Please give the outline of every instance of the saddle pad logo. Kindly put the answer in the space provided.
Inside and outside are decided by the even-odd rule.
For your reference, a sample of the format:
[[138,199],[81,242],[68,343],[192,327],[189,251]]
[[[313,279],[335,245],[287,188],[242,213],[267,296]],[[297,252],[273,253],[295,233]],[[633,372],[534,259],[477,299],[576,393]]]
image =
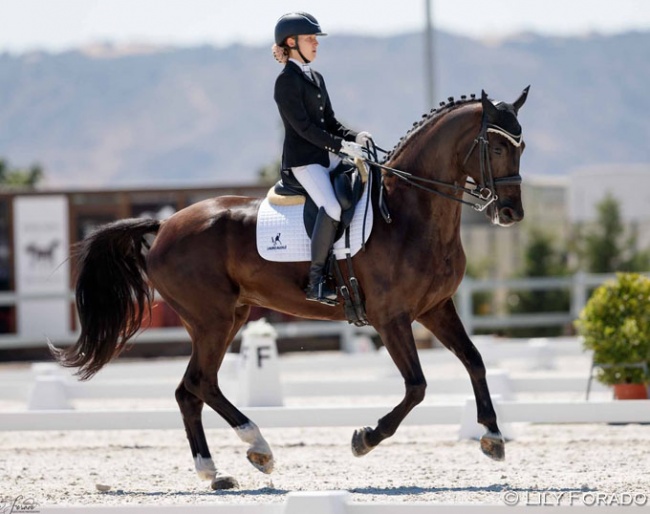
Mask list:
[[285,250],[287,249],[287,245],[283,245],[281,239],[281,233],[277,233],[275,237],[271,237],[272,245],[266,248],[268,251],[281,250]]

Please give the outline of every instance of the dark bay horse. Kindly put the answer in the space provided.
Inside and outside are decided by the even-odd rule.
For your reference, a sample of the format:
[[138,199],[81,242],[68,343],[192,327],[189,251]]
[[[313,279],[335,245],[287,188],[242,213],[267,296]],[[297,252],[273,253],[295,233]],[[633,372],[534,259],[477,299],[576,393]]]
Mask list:
[[[256,218],[261,199],[225,196],[190,205],[164,221],[136,219],[122,220],[100,228],[79,244],[76,300],[81,326],[80,338],[73,346],[52,352],[64,366],[77,367],[82,380],[90,378],[123,350],[126,342],[139,331],[155,288],[181,318],[192,340],[192,355],[176,394],[198,475],[211,481],[214,489],[236,487],[235,478],[218,473],[206,442],[201,415],[205,403],[222,416],[248,446],[247,458],[261,472],[270,473],[273,468],[273,454],[257,426],[221,393],[217,374],[228,347],[248,317],[252,304],[307,318],[345,320],[343,306],[329,307],[304,300],[309,263],[280,263],[263,260],[256,250]],[[505,447],[490,397],[483,360],[464,329],[451,299],[464,275],[466,260],[460,237],[461,207],[468,178],[475,183],[474,194],[488,207],[484,210],[494,224],[508,226],[523,219],[519,169],[524,144],[517,114],[527,97],[528,87],[514,103],[493,102],[487,98],[452,100],[424,116],[387,156],[384,166],[386,195],[393,219],[391,225],[377,219],[365,250],[354,257],[354,265],[365,296],[367,316],[405,380],[405,393],[402,401],[375,426],[354,431],[351,449],[356,456],[364,455],[394,433],[407,414],[424,399],[426,384],[412,333],[412,322],[419,321],[459,358],[468,371],[476,400],[478,421],[488,429],[479,444],[483,452],[495,460],[504,459]]]

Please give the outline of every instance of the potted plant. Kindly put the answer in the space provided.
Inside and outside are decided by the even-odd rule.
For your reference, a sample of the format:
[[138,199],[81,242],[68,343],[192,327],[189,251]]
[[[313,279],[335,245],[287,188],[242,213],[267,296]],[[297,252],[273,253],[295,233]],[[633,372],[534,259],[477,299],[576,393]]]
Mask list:
[[630,395],[642,398],[648,398],[647,384],[650,380],[648,369],[650,360],[650,278],[636,273],[618,273],[616,279],[605,283],[596,289],[575,323],[578,333],[583,336],[583,348],[593,351],[593,362],[596,369],[596,379],[604,384],[613,386],[615,399],[629,399]]

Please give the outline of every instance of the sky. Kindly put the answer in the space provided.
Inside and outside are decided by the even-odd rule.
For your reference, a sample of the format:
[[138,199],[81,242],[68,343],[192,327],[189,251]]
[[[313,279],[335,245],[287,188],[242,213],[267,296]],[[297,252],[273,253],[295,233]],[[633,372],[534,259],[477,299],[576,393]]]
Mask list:
[[[237,43],[252,45],[271,44],[274,24],[282,13],[299,10],[310,12],[318,19],[323,29],[331,34],[391,35],[421,30],[425,23],[425,0],[100,0],[0,0],[0,52],[20,53],[33,50],[62,51],[79,46],[101,42],[111,42],[117,44],[138,43],[183,46],[210,44],[221,46]],[[546,35],[572,36],[594,32],[609,34],[635,30],[650,31],[650,0],[431,0],[433,25],[439,29],[475,38],[501,37],[525,31],[532,31]]]

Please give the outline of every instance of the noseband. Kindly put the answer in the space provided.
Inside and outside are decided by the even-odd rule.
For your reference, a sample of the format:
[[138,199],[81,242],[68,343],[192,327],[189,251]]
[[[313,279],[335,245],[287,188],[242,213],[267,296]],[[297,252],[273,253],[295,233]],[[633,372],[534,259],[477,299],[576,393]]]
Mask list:
[[[521,146],[523,139],[522,134],[515,135],[496,125],[483,122],[480,133],[474,140],[463,162],[463,169],[467,163],[474,150],[478,145],[481,183],[476,183],[470,177],[466,181],[475,187],[471,188],[462,186],[457,183],[451,183],[420,177],[404,171],[395,169],[369,160],[370,164],[374,165],[414,187],[461,203],[470,206],[478,212],[482,212],[490,205],[499,199],[496,190],[496,185],[519,185],[523,182],[519,173],[510,176],[497,178],[493,177],[489,151],[488,133],[495,133],[504,137],[515,147]],[[466,201],[452,194],[448,194],[422,184],[429,184],[448,188],[456,192],[464,192],[479,201],[476,203]],[[368,149],[370,154],[376,159],[376,150],[386,151],[373,145]]]

